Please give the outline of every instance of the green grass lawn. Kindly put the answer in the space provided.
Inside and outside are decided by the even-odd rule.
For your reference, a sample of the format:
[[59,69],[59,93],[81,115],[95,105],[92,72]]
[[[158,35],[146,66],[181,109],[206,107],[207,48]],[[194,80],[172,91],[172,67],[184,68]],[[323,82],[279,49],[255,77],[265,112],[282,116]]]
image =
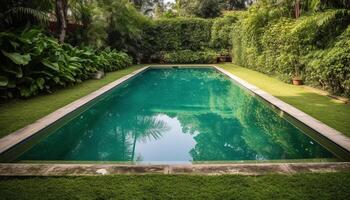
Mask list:
[[350,105],[315,92],[315,91],[308,88],[293,85],[281,82],[277,79],[252,70],[230,64],[219,64],[219,66],[241,78],[251,83],[287,103],[290,104],[308,114],[330,126],[338,130],[344,134],[350,137]]
[[107,176],[81,177],[62,177],[10,178],[0,178],[0,199],[110,199],[216,199],[220,200],[225,199],[240,199],[244,200],[255,199],[278,199],[285,200],[292,199],[296,200],[313,199],[343,199],[341,200],[350,199],[350,173],[337,173],[315,174],[312,173],[308,174],[284,175],[246,176],[233,175],[217,176],[200,176],[178,175],[129,175]]

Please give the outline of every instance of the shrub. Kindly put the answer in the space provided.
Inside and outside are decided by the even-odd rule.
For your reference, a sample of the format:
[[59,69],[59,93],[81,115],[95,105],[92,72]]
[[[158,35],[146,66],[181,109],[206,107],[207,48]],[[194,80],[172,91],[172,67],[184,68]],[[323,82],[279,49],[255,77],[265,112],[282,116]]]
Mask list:
[[105,50],[98,52],[88,48],[83,49],[79,49],[66,44],[60,45],[56,39],[44,35],[40,30],[34,29],[30,29],[17,34],[8,32],[4,32],[0,33],[0,60],[2,64],[0,67],[0,96],[3,98],[10,98],[15,96],[28,97],[35,95],[43,91],[49,92],[56,87],[62,87],[78,83],[89,78],[91,74],[97,70],[103,70],[110,71],[119,69],[127,66],[131,64],[131,59],[124,53],[119,53],[113,50]]
[[184,50],[180,50],[182,51],[177,51],[165,53],[163,56],[163,60],[165,63],[178,64],[205,64],[216,63],[217,55],[215,52],[211,51],[196,51]]
[[119,70],[131,65],[132,63],[132,58],[127,54],[123,52],[119,52],[115,50],[111,50],[107,48],[107,49],[95,53],[95,58],[93,59],[95,66],[96,64],[97,69],[101,69],[105,71],[105,72],[109,72]]
[[307,76],[306,77],[307,81],[313,84],[317,83],[319,85],[326,89],[330,90],[334,93],[339,94],[343,94],[347,96],[350,96],[350,36],[350,25],[345,32],[337,38],[336,42],[334,46],[325,50],[319,50],[309,54],[306,60],[308,60],[306,71]]

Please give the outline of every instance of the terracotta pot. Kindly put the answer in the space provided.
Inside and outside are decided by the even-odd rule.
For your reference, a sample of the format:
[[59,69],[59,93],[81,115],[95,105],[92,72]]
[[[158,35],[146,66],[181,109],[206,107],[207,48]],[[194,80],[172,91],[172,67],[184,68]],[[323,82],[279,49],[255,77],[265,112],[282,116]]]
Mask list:
[[225,62],[226,58],[223,56],[218,56],[217,61],[218,62]]
[[303,81],[300,79],[292,79],[293,86],[294,85],[303,85]]
[[217,61],[220,62],[230,62],[231,60],[230,56],[218,56],[218,57]]

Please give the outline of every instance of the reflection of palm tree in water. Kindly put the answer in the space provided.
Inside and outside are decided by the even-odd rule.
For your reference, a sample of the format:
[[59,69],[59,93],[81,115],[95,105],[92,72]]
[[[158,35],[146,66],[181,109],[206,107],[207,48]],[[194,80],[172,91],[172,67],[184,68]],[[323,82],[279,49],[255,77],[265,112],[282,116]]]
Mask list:
[[156,140],[162,137],[162,133],[170,129],[167,125],[166,123],[161,120],[157,119],[157,117],[153,116],[148,116],[138,115],[134,118],[135,120],[133,124],[134,128],[134,129],[132,133],[134,138],[133,145],[132,156],[131,160],[134,161],[136,145],[137,140],[146,141],[144,140],[150,139],[148,140],[154,139]]

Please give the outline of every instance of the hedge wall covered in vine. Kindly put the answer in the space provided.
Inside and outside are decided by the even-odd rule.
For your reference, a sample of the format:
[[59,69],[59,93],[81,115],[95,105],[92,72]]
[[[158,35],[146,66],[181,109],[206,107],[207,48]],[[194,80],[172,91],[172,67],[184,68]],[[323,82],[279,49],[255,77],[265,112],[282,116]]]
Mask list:
[[233,50],[232,51],[234,63],[265,73],[277,76],[286,82],[290,82],[293,77],[302,78],[309,85],[319,86],[332,92],[341,95],[350,96],[350,49],[349,40],[350,10],[343,9],[329,10],[309,14],[296,19],[287,16],[277,10],[255,7],[254,6],[251,10],[241,15],[240,18],[233,28],[232,43]]

